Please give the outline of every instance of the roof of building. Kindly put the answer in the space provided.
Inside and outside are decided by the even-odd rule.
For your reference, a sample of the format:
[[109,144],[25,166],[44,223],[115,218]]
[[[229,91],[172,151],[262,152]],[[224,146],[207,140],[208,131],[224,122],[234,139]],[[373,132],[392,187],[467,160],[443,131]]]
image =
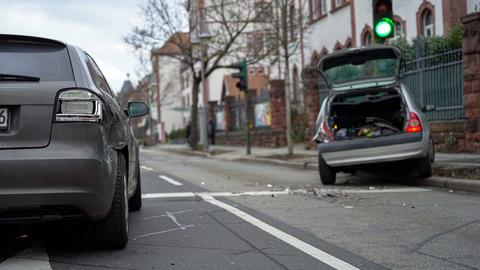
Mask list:
[[134,87],[131,81],[129,80],[125,80],[120,90],[120,93],[125,93],[131,91],[135,90],[134,89]]
[[159,48],[152,51],[153,54],[158,55],[171,55],[182,54],[183,52],[182,48],[188,48],[190,45],[189,33],[184,32],[180,32],[174,34],[165,42],[163,46]]

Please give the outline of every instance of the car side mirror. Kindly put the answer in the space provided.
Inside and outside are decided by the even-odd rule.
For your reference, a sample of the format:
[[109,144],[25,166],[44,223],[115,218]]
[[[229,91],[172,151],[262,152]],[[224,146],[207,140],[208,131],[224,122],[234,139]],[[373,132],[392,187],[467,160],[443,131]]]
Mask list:
[[129,102],[128,105],[127,109],[128,115],[131,118],[141,117],[146,115],[149,114],[149,110],[147,105],[143,102]]
[[424,113],[429,112],[435,111],[436,110],[436,106],[434,105],[426,105],[426,106],[422,108],[422,110]]

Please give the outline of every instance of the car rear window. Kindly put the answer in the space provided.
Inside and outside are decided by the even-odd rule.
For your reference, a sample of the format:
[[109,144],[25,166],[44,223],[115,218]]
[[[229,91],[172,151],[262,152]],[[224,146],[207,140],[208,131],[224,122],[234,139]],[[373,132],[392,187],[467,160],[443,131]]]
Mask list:
[[0,40],[0,74],[6,74],[26,76],[39,77],[41,81],[73,81],[74,78],[69,56],[66,47],[61,44],[53,44],[38,42],[32,42],[20,40]]

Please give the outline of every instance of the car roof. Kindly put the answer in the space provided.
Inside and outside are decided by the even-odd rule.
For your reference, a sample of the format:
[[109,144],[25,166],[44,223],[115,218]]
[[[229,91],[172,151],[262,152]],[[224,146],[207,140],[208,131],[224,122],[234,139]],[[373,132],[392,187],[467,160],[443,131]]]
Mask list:
[[0,34],[0,41],[16,40],[30,42],[38,43],[42,43],[56,45],[67,46],[67,43],[57,40],[42,37],[34,36],[23,35],[9,34]]

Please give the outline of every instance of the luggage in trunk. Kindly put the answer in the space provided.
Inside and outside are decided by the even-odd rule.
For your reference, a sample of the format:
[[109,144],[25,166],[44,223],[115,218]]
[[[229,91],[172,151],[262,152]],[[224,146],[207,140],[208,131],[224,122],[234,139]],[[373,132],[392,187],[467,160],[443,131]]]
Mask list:
[[382,136],[386,136],[399,133],[403,131],[405,120],[405,111],[402,97],[398,91],[393,89],[389,90],[378,90],[359,93],[353,93],[337,95],[333,100],[331,104],[330,111],[329,124],[333,131],[336,140],[340,140],[356,138],[372,138]]

